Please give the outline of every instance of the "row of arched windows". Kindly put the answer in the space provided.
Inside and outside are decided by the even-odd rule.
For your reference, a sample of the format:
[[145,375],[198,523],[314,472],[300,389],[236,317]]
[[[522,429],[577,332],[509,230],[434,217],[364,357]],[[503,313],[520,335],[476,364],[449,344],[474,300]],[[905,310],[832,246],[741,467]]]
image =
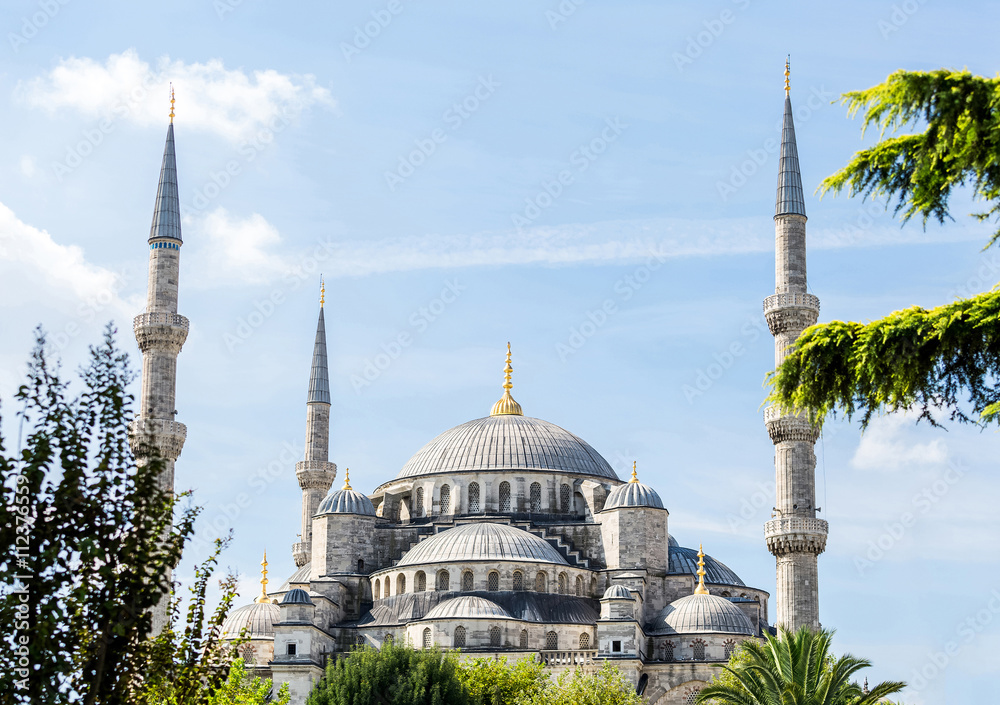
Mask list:
[[[373,596],[376,601],[393,594],[402,594],[406,592],[406,576],[401,573],[396,576],[395,593],[392,592],[391,577],[387,576],[373,581]],[[439,570],[436,576],[435,588],[438,592],[451,590],[449,570]],[[460,590],[467,592],[476,590],[475,577],[473,571],[463,571],[461,575]],[[496,571],[490,571],[487,576],[486,590],[493,592],[500,591],[500,574]],[[424,571],[417,571],[414,576],[413,592],[423,592],[427,590],[427,579]],[[526,589],[523,571],[515,570],[512,575],[512,591],[522,591]],[[548,575],[540,570],[535,577],[534,592],[547,592]],[[557,578],[557,594],[568,594],[569,579],[566,573],[562,571]],[[585,582],[583,576],[577,575],[574,582],[573,594],[581,597],[585,595]],[[590,594],[595,594],[597,589],[596,578],[591,578]]]
[[[467,630],[461,625],[454,628],[452,646],[458,648],[467,646]],[[493,625],[488,631],[489,647],[502,647],[502,631],[499,626]],[[554,631],[548,631],[545,636],[545,650],[559,650],[558,634]],[[433,647],[432,630],[428,627],[423,630],[422,637],[423,648],[429,648]],[[579,635],[578,644],[579,649],[585,650],[590,648],[591,638],[589,633],[584,632]],[[524,649],[528,648],[528,633],[527,629],[522,629],[519,634],[518,647]]]
[[[467,513],[481,513],[484,507],[481,488],[479,482],[471,482],[467,488]],[[509,513],[515,510],[512,498],[510,482],[502,481],[498,488],[498,508],[500,513]],[[542,486],[538,481],[529,485],[528,512],[538,513],[542,511]],[[416,487],[413,498],[413,516],[420,517],[433,510],[428,505],[425,513],[425,491],[423,487]],[[451,497],[451,485],[445,484],[440,487],[439,495],[440,515],[452,514]],[[559,496],[559,507],[562,512],[571,512],[572,500],[571,485],[563,483],[560,487]]]
[[[690,646],[692,650],[692,658],[696,661],[702,661],[706,660],[706,642],[701,639],[696,639],[691,642]],[[675,644],[671,641],[661,642],[659,658],[664,661],[673,661],[675,658]],[[730,658],[737,647],[737,642],[733,639],[729,639],[724,642],[724,655],[727,660]]]

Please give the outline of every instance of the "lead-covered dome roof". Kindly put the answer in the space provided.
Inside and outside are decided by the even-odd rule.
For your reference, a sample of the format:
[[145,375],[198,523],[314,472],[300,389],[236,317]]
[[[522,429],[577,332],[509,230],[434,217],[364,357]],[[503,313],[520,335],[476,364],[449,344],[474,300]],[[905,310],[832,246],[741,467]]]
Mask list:
[[725,633],[753,636],[754,628],[750,620],[740,609],[725,598],[708,594],[694,594],[679,599],[666,606],[657,616],[652,625],[652,630],[657,633],[666,634]]
[[631,481],[613,489],[608,496],[603,509],[607,510],[624,507],[650,507],[664,509],[663,504],[658,494],[649,486],[637,481]]
[[503,414],[476,419],[447,430],[432,440],[410,458],[398,475],[397,479],[445,473],[492,471],[534,471],[593,476],[613,480],[619,479],[607,461],[585,441],[561,427],[538,418],[509,414]]
[[330,492],[322,501],[317,510],[316,514],[339,513],[346,513],[373,516],[377,515],[375,509],[370,499],[362,493],[348,488]]
[[223,623],[221,637],[229,639],[235,639],[240,637],[241,633],[248,639],[273,639],[274,635],[273,624],[279,620],[280,610],[277,604],[269,602],[264,603],[255,602],[239,608],[231,612]]
[[511,615],[499,605],[489,600],[475,596],[462,596],[443,601],[431,609],[423,618],[424,620],[445,619],[488,618],[510,619]]
[[433,563],[452,563],[470,561],[511,561],[553,563],[567,565],[565,558],[550,544],[536,535],[511,526],[484,522],[459,526],[442,532],[419,543],[402,557],[396,567],[412,566]]

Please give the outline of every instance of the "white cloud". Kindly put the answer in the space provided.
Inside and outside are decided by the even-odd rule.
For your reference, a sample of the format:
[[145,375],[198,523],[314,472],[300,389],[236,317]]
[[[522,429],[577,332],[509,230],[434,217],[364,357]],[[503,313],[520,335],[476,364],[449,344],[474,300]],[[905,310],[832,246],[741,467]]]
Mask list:
[[197,243],[192,263],[195,273],[193,280],[211,287],[235,283],[254,284],[269,283],[289,271],[291,267],[285,256],[275,249],[283,242],[278,230],[259,214],[255,213],[244,219],[233,216],[225,209],[220,207],[200,218],[186,220],[185,225],[190,226],[191,234],[187,241]]
[[221,60],[213,59],[203,63],[188,63],[163,57],[152,67],[140,58],[133,48],[118,54],[113,54],[103,63],[84,57],[63,59],[46,75],[18,85],[16,93],[25,104],[52,112],[64,109],[74,110],[96,119],[126,120],[141,125],[162,125],[168,115],[169,83],[173,82],[177,97],[177,121],[188,127],[207,130],[235,141],[249,138],[272,122],[276,115],[292,119],[311,105],[335,106],[328,89],[317,86],[313,75],[290,75],[271,70],[247,72],[241,69],[227,69]]
[[862,437],[851,461],[852,466],[858,469],[885,471],[892,471],[919,466],[939,466],[948,463],[949,456],[947,444],[940,438],[921,443],[912,440],[920,435],[915,428],[915,419],[911,414],[897,413],[875,419]]

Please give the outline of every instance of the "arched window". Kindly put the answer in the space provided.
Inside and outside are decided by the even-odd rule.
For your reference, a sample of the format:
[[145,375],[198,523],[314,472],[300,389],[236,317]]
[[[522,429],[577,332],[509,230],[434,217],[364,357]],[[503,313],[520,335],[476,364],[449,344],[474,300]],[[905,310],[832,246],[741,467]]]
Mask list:
[[585,632],[580,634],[579,641],[579,647],[582,651],[590,648],[590,634]]
[[423,571],[419,571],[415,574],[414,585],[414,592],[422,592],[426,590],[426,576]]
[[450,577],[449,572],[445,570],[442,570],[437,573],[437,591],[448,591],[450,588]]
[[377,600],[381,599],[381,582],[377,578],[374,582],[373,592],[374,594],[374,599]]
[[668,661],[674,661],[674,645],[672,641],[667,641],[662,645],[663,655],[663,660]]
[[450,495],[451,489],[449,485],[445,483],[440,490],[440,514],[447,515],[451,513],[450,504]]
[[567,484],[562,484],[560,488],[560,507],[563,512],[570,512],[570,486]]
[[489,630],[490,647],[497,647],[501,646],[501,630],[498,626],[492,626]]
[[539,482],[535,482],[530,485],[529,494],[529,511],[534,512],[541,512],[541,486]]
[[431,649],[432,645],[431,629],[428,627],[423,630],[422,638],[423,648],[426,649]]
[[364,646],[366,643],[366,639],[364,634],[359,632],[356,636],[356,644],[359,646]]
[[722,591],[720,594],[721,597],[727,598],[731,597],[731,593],[728,591]]
[[359,558],[357,562],[357,571],[359,574],[364,573],[364,560]]
[[523,649],[528,648],[528,634],[527,630],[523,630],[520,632],[519,643],[519,647]]
[[424,510],[424,491],[423,487],[419,487],[416,489],[415,508],[415,516],[419,517],[423,516]]
[[406,593],[406,579],[404,574],[399,574],[397,578],[397,583],[396,594],[399,595]]
[[557,590],[558,594],[566,594],[567,590],[567,577],[565,573],[560,573],[558,576]]
[[466,571],[462,573],[461,588],[462,591],[470,591],[474,590],[474,577],[472,571]]
[[499,511],[505,513],[512,511],[511,504],[511,491],[510,484],[504,480],[499,486]]
[[545,648],[548,650],[558,650],[558,634],[554,631],[550,631],[546,633]]
[[705,643],[702,639],[697,639],[692,642],[693,659],[697,661],[705,661]]
[[384,597],[388,598],[390,595],[390,586],[391,582],[390,577],[386,575],[383,581],[384,593]]
[[736,648],[736,643],[734,639],[729,639],[724,642],[724,654],[727,661],[731,657]]
[[515,591],[523,591],[524,589],[523,573],[520,571],[514,571],[513,576],[513,582],[512,589]]
[[386,643],[393,643],[394,639],[393,635],[390,633],[386,633],[383,638],[383,642]]
[[581,597],[583,596],[583,579],[581,576],[577,576],[575,582],[575,592],[576,596]]
[[597,588],[597,581],[596,577],[592,577],[590,584],[590,597],[596,597],[598,589]]
[[537,572],[535,580],[535,592],[543,593],[547,591],[547,575],[543,572]]
[[466,632],[465,628],[461,626],[457,626],[454,631],[453,646],[457,648],[458,647],[464,647],[466,644]]
[[488,582],[487,587],[488,591],[499,591],[499,573],[495,571],[491,571],[488,575]]
[[701,690],[700,688],[695,688],[688,691],[685,697],[684,701],[685,705],[694,705]]
[[468,513],[479,513],[481,510],[480,495],[480,487],[478,483],[472,481],[468,488]]

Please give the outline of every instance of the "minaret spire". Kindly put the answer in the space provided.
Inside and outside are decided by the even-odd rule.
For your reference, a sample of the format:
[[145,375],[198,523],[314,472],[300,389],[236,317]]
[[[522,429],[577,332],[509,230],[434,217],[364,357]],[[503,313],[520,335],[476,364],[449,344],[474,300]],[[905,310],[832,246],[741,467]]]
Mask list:
[[[133,320],[134,333],[143,358],[139,409],[131,425],[130,444],[138,463],[145,463],[156,456],[163,464],[159,480],[161,488],[172,493],[174,482],[174,465],[181,452],[186,436],[186,426],[175,420],[176,364],[178,355],[188,334],[189,320],[177,313],[179,272],[179,255],[182,244],[172,106],[149,236],[149,267],[146,311]],[[154,633],[161,632],[166,623],[167,600],[163,599],[153,612]]]
[[325,283],[321,280],[320,308],[314,345],[307,398],[306,442],[305,459],[296,465],[296,475],[302,491],[302,522],[301,541],[293,545],[293,557],[297,566],[301,567],[311,560],[312,519],[322,499],[327,493],[336,477],[336,465],[329,461],[329,434],[331,399],[330,392],[324,311],[325,301]]
[[[764,524],[767,547],[776,558],[777,588],[776,601],[777,623],[793,631],[803,626],[819,629],[818,592],[818,555],[825,551],[828,523],[816,517],[815,496],[815,443],[820,431],[806,416],[772,407],[765,409],[765,424],[775,448],[776,497],[773,518]],[[789,64],[786,60],[784,114],[775,211],[775,293],[764,300],[764,314],[775,340],[775,367],[780,365],[803,330],[818,321],[819,299],[808,292],[806,265],[806,217],[789,88]]]

